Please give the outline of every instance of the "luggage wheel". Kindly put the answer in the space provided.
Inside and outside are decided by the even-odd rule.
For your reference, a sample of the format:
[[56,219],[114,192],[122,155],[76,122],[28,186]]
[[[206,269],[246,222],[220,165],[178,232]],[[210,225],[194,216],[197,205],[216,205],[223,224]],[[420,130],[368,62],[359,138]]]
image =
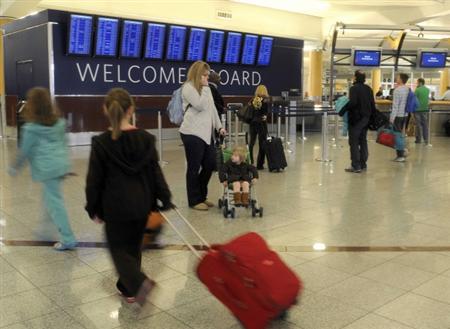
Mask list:
[[281,312],[276,319],[277,320],[286,320],[288,316],[288,310],[284,310],[286,311]]

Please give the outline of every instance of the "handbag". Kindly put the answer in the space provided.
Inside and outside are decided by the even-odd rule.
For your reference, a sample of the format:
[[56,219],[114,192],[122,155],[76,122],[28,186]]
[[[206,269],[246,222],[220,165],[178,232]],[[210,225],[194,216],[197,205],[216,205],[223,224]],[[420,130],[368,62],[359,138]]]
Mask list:
[[241,120],[245,123],[250,124],[253,119],[254,113],[254,109],[252,105],[248,104],[239,109],[236,114],[240,120]]
[[368,128],[373,131],[377,131],[389,123],[389,121],[388,117],[377,109],[375,109],[370,118]]
[[154,243],[155,243],[157,237],[161,232],[163,227],[164,221],[164,219],[160,212],[156,211],[152,212],[151,212],[148,218],[144,234],[143,241],[143,247],[150,245]]
[[411,137],[417,136],[416,135],[416,121],[414,115],[411,115],[409,119],[408,125],[406,129],[406,136]]
[[377,138],[376,142],[381,145],[382,145],[398,150],[404,150],[404,138],[402,133],[394,130],[391,125],[390,127],[380,129],[378,132]]

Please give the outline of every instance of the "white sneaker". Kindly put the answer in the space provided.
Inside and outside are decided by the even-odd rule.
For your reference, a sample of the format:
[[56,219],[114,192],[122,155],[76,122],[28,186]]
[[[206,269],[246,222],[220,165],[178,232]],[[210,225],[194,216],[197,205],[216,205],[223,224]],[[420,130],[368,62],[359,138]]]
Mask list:
[[406,158],[404,157],[398,157],[393,161],[398,162],[405,162],[406,160]]

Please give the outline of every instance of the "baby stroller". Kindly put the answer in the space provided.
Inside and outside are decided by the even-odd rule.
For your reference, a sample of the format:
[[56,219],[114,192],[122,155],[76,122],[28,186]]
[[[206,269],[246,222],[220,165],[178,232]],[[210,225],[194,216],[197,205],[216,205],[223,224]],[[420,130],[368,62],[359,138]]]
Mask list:
[[[251,182],[249,192],[249,207],[235,205],[233,194],[233,188],[231,184],[223,188],[223,193],[222,197],[218,201],[218,206],[222,211],[224,218],[230,218],[228,217],[235,218],[236,216],[236,208],[241,207],[251,209],[252,217],[260,216],[258,217],[263,217],[263,207],[260,207],[256,195],[255,188]],[[222,143],[221,147],[222,149],[222,156],[218,165],[222,166],[224,164],[230,159],[232,154],[232,149],[224,148]],[[246,163],[250,163],[250,155],[247,149],[246,159]]]

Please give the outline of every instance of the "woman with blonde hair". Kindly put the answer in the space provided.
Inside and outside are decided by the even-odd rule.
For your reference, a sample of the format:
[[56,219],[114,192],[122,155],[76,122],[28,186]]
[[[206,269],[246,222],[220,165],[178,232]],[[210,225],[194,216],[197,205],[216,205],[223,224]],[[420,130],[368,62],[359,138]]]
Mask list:
[[255,91],[255,95],[249,103],[249,106],[252,106],[253,110],[253,118],[250,124],[250,141],[249,146],[251,162],[254,164],[254,160],[253,151],[256,141],[257,137],[258,137],[259,148],[257,160],[257,170],[264,170],[265,152],[264,147],[264,143],[267,138],[268,134],[267,121],[267,117],[269,110],[269,103],[270,97],[266,85],[259,85]]
[[185,112],[183,122],[179,131],[184,145],[187,163],[186,179],[188,200],[189,206],[196,210],[205,211],[214,205],[207,200],[208,191],[208,184],[216,164],[215,156],[214,137],[216,131],[223,135],[226,133],[223,128],[215,106],[211,91],[208,85],[208,80],[210,72],[210,67],[206,62],[200,61],[193,63],[188,72],[187,80],[182,87],[183,108]]

